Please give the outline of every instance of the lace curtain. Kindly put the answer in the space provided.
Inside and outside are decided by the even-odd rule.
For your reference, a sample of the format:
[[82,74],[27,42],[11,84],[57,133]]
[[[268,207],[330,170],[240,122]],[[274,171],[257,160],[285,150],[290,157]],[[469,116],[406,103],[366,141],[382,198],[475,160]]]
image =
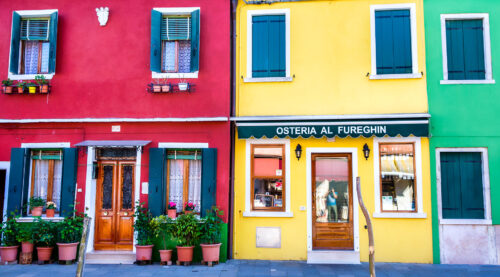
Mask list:
[[[49,174],[50,160],[35,160],[34,177],[34,186],[33,196],[37,197],[41,197],[47,201],[48,184],[49,180]],[[61,193],[62,175],[62,161],[54,160],[54,166],[53,187],[52,200],[57,206],[57,211],[59,210],[60,204]]]
[[24,63],[25,71],[26,74],[37,74],[38,72],[38,62],[39,46],[39,42],[37,41],[25,41]]
[[[176,202],[178,212],[182,211],[186,202],[191,202],[195,204],[195,212],[200,213],[201,197],[201,160],[187,160],[189,164],[189,176],[184,176],[184,166],[185,160],[170,160],[169,191],[169,202]],[[184,191],[184,182],[185,178],[188,178],[188,200],[183,199]]]
[[163,52],[164,50],[162,61],[162,70],[166,72],[173,72],[186,73],[190,72],[191,45],[190,40],[184,40],[180,41],[163,41]]
[[201,197],[201,160],[189,160],[189,186],[188,201],[195,204],[195,212],[200,213]]

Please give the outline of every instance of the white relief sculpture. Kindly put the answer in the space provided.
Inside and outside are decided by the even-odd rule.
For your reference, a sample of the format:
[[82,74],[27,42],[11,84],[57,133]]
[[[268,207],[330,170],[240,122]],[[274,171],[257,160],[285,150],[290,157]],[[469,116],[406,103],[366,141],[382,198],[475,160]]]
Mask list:
[[96,8],[96,12],[98,17],[98,20],[100,24],[100,26],[105,26],[108,20],[109,10],[109,8],[107,7],[99,7],[101,8]]

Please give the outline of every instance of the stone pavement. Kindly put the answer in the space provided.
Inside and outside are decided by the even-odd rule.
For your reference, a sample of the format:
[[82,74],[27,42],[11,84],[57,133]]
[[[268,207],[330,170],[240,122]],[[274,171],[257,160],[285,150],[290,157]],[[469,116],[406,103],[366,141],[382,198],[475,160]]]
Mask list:
[[[245,277],[256,276],[337,276],[341,277],[362,276],[369,276],[367,262],[360,265],[309,265],[304,262],[288,261],[263,261],[231,260],[226,263],[210,267],[197,265],[193,266],[167,266],[153,265],[148,266],[126,265],[86,265],[84,277],[99,276],[111,277],[116,276],[122,277],[131,276],[137,277],[158,276],[190,276],[225,277],[240,276]],[[376,263],[376,273],[378,277],[386,276],[407,277],[405,276],[443,277],[448,276],[452,277],[471,276],[500,276],[500,266],[462,265],[402,264],[388,263]],[[41,276],[46,277],[75,276],[76,265],[14,265],[0,266],[0,277],[14,276],[23,277],[34,277]]]

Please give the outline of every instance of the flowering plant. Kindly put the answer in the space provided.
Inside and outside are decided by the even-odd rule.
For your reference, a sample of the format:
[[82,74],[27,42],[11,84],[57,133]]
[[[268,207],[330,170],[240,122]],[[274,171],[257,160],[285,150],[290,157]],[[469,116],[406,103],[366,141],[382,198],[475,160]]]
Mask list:
[[176,203],[174,202],[169,202],[168,205],[168,209],[171,210],[176,210]]
[[56,207],[57,207],[55,203],[51,201],[48,201],[46,204],[46,209],[56,209]]
[[185,211],[193,211],[195,209],[195,205],[191,202],[187,202],[184,208]]

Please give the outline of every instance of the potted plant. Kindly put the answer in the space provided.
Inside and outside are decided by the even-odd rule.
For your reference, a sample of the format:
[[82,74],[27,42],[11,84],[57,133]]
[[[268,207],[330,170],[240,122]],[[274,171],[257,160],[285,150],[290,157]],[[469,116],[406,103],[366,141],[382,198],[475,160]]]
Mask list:
[[153,83],[152,82],[152,86],[153,92],[158,93],[156,92],[161,92],[162,87],[161,89],[160,79],[155,79]]
[[36,245],[38,261],[50,261],[52,253],[55,240],[54,231],[55,223],[50,221],[44,220],[39,217],[35,219],[33,228],[34,232],[34,241]]
[[16,237],[17,241],[21,243],[22,254],[23,253],[32,253],[33,251],[34,234],[33,231],[33,224],[27,223],[23,224],[21,224],[18,230]]
[[4,91],[4,93],[10,93],[8,94],[12,93],[12,87],[13,81],[8,78],[7,80],[3,80],[2,82]]
[[218,262],[220,255],[221,237],[221,233],[220,224],[223,223],[222,219],[219,217],[224,214],[217,207],[213,207],[207,214],[203,219],[201,226],[202,240],[201,238],[202,243],[200,245],[202,249],[203,261],[209,263],[214,262]]
[[171,265],[172,250],[167,248],[167,240],[172,237],[173,228],[175,223],[169,216],[161,215],[154,218],[153,223],[156,227],[156,237],[160,237],[162,242],[162,246],[160,250],[159,250],[161,262],[163,263],[167,263],[167,265]]
[[24,87],[26,83],[22,81],[18,81],[20,82],[17,82],[16,86],[17,88],[17,92],[19,93],[23,93],[24,91]]
[[181,75],[181,78],[179,83],[178,84],[179,91],[184,91],[188,90],[189,86],[189,84],[186,80],[185,78],[184,80],[184,75]]
[[175,202],[169,202],[167,210],[168,217],[172,219],[175,219],[177,215],[177,207]]
[[161,87],[161,91],[164,92],[169,92],[170,90],[170,83],[169,85],[168,80],[166,77],[164,80],[163,78],[163,83]]
[[144,206],[137,201],[136,208],[134,215],[135,219],[134,225],[134,229],[137,235],[136,254],[136,261],[146,261],[151,260],[153,247],[153,240],[155,236],[155,227],[152,221],[152,215],[149,210],[143,207]]
[[173,237],[177,240],[178,244],[177,249],[177,262],[191,262],[193,257],[193,252],[194,246],[197,242],[201,234],[199,224],[197,219],[194,214],[182,214],[177,218],[175,223],[173,227]]
[[44,75],[36,75],[35,78],[35,82],[39,85],[41,94],[42,93],[48,93],[49,83],[50,82],[46,79]]
[[47,218],[54,217],[55,213],[56,205],[54,202],[50,201],[49,200],[46,204],[46,216]]
[[72,215],[74,216],[67,217],[62,221],[57,224],[57,242],[59,258],[60,261],[70,261],[75,260],[79,242],[81,239],[83,228],[84,216]]
[[32,94],[36,93],[36,84],[32,82],[27,82],[26,85],[28,87],[28,91],[31,95]]
[[19,246],[16,237],[18,231],[19,225],[15,218],[16,217],[9,217],[2,225],[0,236],[1,239],[0,254],[2,262],[11,262],[16,260]]
[[30,198],[29,203],[29,204],[31,211],[32,216],[41,216],[43,211],[43,206],[45,205],[45,201],[43,198],[34,196]]
[[188,214],[192,213],[195,208],[195,204],[191,202],[187,202],[185,205],[184,209],[184,213],[187,214]]

